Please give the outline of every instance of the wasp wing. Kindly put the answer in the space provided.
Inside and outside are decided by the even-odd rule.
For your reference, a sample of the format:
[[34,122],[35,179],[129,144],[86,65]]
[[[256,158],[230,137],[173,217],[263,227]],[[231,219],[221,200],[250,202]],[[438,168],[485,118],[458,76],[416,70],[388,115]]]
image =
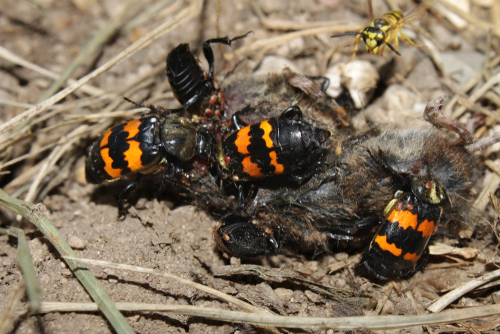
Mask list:
[[408,13],[401,19],[396,23],[399,25],[403,25],[401,24],[406,23],[417,20],[424,16],[427,12],[428,4],[424,2],[419,5],[412,10]]

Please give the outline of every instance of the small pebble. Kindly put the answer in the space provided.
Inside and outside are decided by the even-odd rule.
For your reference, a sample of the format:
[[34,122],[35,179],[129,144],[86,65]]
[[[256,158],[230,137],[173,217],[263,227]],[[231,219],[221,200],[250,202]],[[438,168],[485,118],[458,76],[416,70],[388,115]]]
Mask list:
[[309,261],[306,265],[306,269],[310,271],[310,272],[314,272],[318,271],[318,261]]
[[87,242],[86,241],[81,239],[78,237],[74,236],[70,236],[68,240],[68,244],[69,244],[71,248],[81,250],[86,248],[87,244]]
[[306,289],[305,294],[307,297],[311,302],[316,303],[321,301],[324,299],[321,296]]
[[290,301],[293,296],[293,291],[289,289],[282,288],[278,288],[274,290],[274,292],[282,302],[286,302]]
[[237,257],[231,257],[230,260],[230,264],[235,267],[239,267],[241,264],[241,259]]
[[382,309],[381,313],[384,314],[393,314],[394,312],[394,304],[391,300],[387,300],[385,304]]

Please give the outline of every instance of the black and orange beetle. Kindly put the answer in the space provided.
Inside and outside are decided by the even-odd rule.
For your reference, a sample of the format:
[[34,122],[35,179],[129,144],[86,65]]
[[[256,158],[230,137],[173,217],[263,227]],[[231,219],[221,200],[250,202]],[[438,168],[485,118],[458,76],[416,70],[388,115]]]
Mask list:
[[322,161],[318,158],[322,145],[331,135],[331,131],[321,129],[303,121],[301,109],[296,106],[287,108],[278,118],[271,118],[249,126],[243,126],[237,112],[233,117],[233,121],[237,129],[218,142],[218,159],[220,167],[220,172],[224,178],[230,177],[234,181],[251,181],[271,176],[286,175],[294,181],[302,181],[313,175]]
[[205,73],[194,56],[191,52],[188,44],[181,44],[171,51],[167,57],[166,74],[174,95],[179,102],[183,105],[182,110],[186,110],[192,113],[197,114],[203,113],[208,116],[214,115],[217,116],[224,110],[225,104],[223,93],[219,92],[219,86],[216,80],[214,80],[214,55],[210,44],[215,43],[225,44],[231,46],[234,41],[244,38],[252,32],[249,32],[244,35],[238,36],[231,39],[226,37],[211,39],[204,42],[203,47],[203,53],[209,65],[209,72]]
[[357,270],[363,275],[377,279],[407,278],[425,266],[428,255],[428,242],[440,224],[446,224],[452,222],[467,223],[474,217],[474,211],[469,209],[474,195],[472,187],[475,178],[473,153],[498,141],[499,135],[479,141],[459,123],[450,119],[441,113],[443,97],[429,103],[425,109],[424,118],[438,128],[418,129],[408,129],[376,128],[355,137],[336,138],[334,146],[327,147],[321,160],[329,168],[321,168],[304,183],[292,187],[284,186],[277,188],[260,186],[257,193],[245,208],[222,216],[213,233],[218,247],[228,255],[246,258],[254,258],[277,253],[282,245],[288,242],[315,254],[362,246],[372,241]]
[[379,279],[386,280],[390,277],[407,278],[418,270],[423,268],[427,262],[429,254],[427,246],[430,238],[437,228],[443,211],[442,203],[445,199],[445,194],[440,185],[432,181],[418,178],[414,180],[411,192],[405,193],[399,192],[397,197],[388,204],[384,212],[385,218],[357,268],[363,275]]
[[163,171],[166,178],[170,178],[182,170],[182,163],[189,161],[196,156],[209,160],[213,155],[214,143],[212,135],[203,128],[198,128],[186,118],[174,116],[149,115],[111,128],[99,139],[92,144],[86,160],[86,177],[88,182],[94,184],[115,180],[133,173],[137,174],[137,178],[123,190],[119,197],[119,217],[125,217],[124,205],[130,194],[137,188],[142,174],[146,174]]

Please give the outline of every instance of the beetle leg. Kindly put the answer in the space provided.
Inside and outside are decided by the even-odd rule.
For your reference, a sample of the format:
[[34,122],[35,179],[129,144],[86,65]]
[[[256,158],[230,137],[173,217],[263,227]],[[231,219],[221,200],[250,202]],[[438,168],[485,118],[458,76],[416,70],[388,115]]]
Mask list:
[[139,184],[142,177],[142,174],[138,173],[137,176],[134,181],[133,181],[123,189],[123,190],[119,195],[118,199],[118,203],[119,219],[122,220],[124,219],[126,215],[125,206],[132,193],[136,190]]
[[238,130],[246,126],[240,117],[240,114],[247,112],[249,107],[253,112],[254,109],[249,106],[248,106],[243,109],[234,113],[232,117],[232,120],[235,127]]
[[303,120],[302,119],[302,113],[301,109],[297,106],[292,106],[283,111],[279,118],[280,119],[291,119],[299,121]]
[[209,70],[208,77],[212,79],[213,78],[214,68],[214,56],[213,51],[210,45],[212,43],[218,43],[225,44],[229,46],[232,46],[232,42],[246,37],[253,31],[249,31],[244,35],[239,36],[232,38],[234,39],[230,39],[226,36],[221,38],[210,39],[204,42],[203,47],[203,52],[206,59],[209,65]]

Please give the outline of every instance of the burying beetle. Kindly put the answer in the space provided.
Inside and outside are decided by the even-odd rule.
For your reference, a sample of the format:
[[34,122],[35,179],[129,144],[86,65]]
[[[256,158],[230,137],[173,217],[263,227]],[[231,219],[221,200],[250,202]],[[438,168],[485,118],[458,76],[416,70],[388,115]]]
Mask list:
[[219,84],[214,78],[214,55],[211,46],[212,42],[231,46],[234,41],[247,37],[251,32],[230,39],[226,37],[210,39],[204,42],[203,47],[203,53],[209,65],[209,70],[206,74],[189,48],[189,44],[181,44],[171,51],[167,57],[166,74],[175,97],[183,105],[182,109],[194,114],[203,114],[207,116],[220,116],[225,107],[225,102],[223,93],[219,92]]
[[[114,181],[130,174],[136,174],[136,178],[119,194],[119,218],[125,218],[125,204],[131,193],[135,191],[140,181],[142,174],[157,173],[164,173],[163,177],[167,179],[172,178],[183,171],[183,165],[195,157],[210,159],[214,156],[214,146],[213,137],[208,131],[194,124],[186,118],[170,115],[171,111],[150,107],[153,113],[114,127],[106,131],[104,135],[92,144],[86,160],[86,166],[85,170],[87,182],[94,184],[99,184],[105,181]],[[146,106],[128,100],[142,107]]]
[[[428,103],[424,115],[425,119],[440,129],[374,129],[359,136],[338,141],[337,146],[326,150],[325,159],[331,167],[315,174],[305,184],[292,188],[268,189],[261,188],[245,212],[229,213],[222,217],[213,234],[220,249],[229,255],[252,259],[269,254],[276,254],[285,240],[292,240],[304,249],[319,252],[330,252],[345,246],[345,242],[361,245],[372,239],[371,245],[356,269],[363,275],[377,279],[406,278],[425,267],[428,256],[428,241],[439,225],[449,221],[467,222],[474,215],[471,206],[474,161],[472,153],[498,141],[498,134],[475,143],[475,137],[457,122],[449,119],[440,112],[443,98]],[[443,130],[450,129],[454,135]],[[378,232],[372,235],[379,224]]]
[[250,181],[266,177],[282,175],[287,175],[295,181],[301,181],[310,177],[318,168],[321,162],[318,158],[322,145],[331,135],[331,131],[321,129],[303,121],[301,109],[296,106],[286,108],[278,118],[270,118],[249,126],[244,126],[239,118],[238,112],[233,115],[233,123],[237,129],[218,142],[218,159],[220,166],[220,172],[224,178],[230,177],[234,182],[245,181]]

